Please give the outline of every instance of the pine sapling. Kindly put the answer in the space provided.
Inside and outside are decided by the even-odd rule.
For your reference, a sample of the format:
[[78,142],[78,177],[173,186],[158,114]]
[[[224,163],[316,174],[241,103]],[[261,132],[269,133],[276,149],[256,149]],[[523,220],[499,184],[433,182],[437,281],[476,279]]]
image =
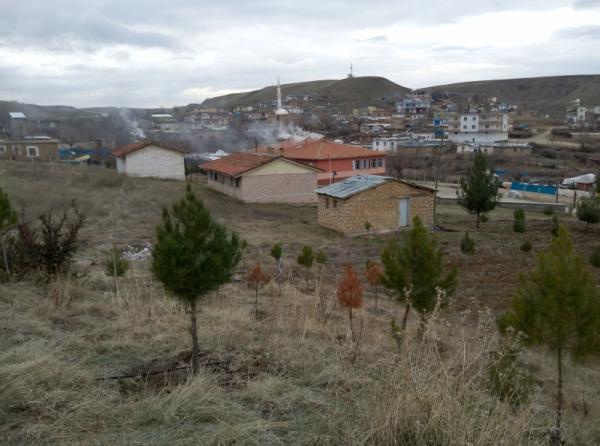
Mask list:
[[358,338],[353,325],[353,310],[359,309],[362,305],[362,301],[363,289],[357,274],[351,265],[347,265],[345,268],[343,277],[337,289],[337,298],[342,307],[348,310],[349,321],[351,334],[354,347],[353,351],[352,362],[354,362],[356,358],[358,345],[362,332],[362,326]]
[[104,262],[104,271],[107,276],[114,278],[115,286],[115,293],[118,298],[119,295],[119,284],[118,279],[126,274],[129,269],[129,262],[117,248],[113,247],[106,258]]
[[586,268],[583,260],[576,252],[567,230],[561,226],[557,237],[553,238],[549,249],[540,253],[535,270],[520,277],[520,283],[510,308],[499,320],[498,324],[502,333],[506,333],[509,328],[523,335],[523,341],[528,345],[544,345],[555,355],[557,371],[556,419],[552,437],[553,444],[558,445],[562,444],[562,428],[564,399],[563,390],[563,362],[565,353],[570,353],[573,360],[577,362],[600,352],[600,297],[595,279]]
[[306,269],[306,292],[309,288],[309,278],[310,270],[315,260],[315,255],[313,250],[310,246],[304,245],[301,252],[297,258],[297,263]]
[[255,291],[255,301],[254,305],[255,309],[255,315],[258,320],[259,317],[258,302],[258,298],[259,290],[263,287],[270,282],[270,277],[267,273],[263,272],[261,267],[260,262],[257,261],[253,269],[251,270],[246,279],[249,287]]
[[270,254],[276,262],[277,270],[276,281],[278,285],[279,295],[282,295],[281,285],[283,269],[283,248],[281,243],[276,243],[271,249]]
[[376,311],[378,308],[378,297],[379,285],[381,284],[383,269],[381,264],[370,260],[367,260],[366,271],[367,280],[373,288],[375,297],[374,307]]

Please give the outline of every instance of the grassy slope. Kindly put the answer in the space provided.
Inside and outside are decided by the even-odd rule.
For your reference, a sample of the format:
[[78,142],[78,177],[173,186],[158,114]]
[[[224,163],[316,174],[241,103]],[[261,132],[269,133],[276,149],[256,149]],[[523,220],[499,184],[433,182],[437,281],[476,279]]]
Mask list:
[[576,76],[560,76],[514,79],[490,80],[460,83],[430,87],[426,90],[438,90],[458,93],[468,97],[475,94],[482,96],[497,96],[500,100],[521,105],[526,105],[531,109],[557,116],[563,116],[566,105],[569,101],[579,98],[584,105],[594,105],[600,103],[600,75],[580,75]]
[[[375,105],[384,97],[390,99],[396,94],[409,92],[408,89],[381,77],[356,77],[351,79],[331,80],[323,80],[282,85],[282,91],[283,95],[293,94],[291,95],[307,94],[314,96],[328,95],[331,103],[347,103],[363,105]],[[276,94],[276,86],[270,86],[262,89],[243,93],[237,93],[208,99],[203,102],[202,106],[226,107],[254,105],[263,101],[275,100]]]
[[[388,322],[401,308],[383,298],[380,312],[374,314],[371,289],[366,299],[366,309],[358,313],[364,324],[359,360],[353,367],[349,362],[351,346],[346,315],[332,303],[342,264],[351,260],[358,268],[380,251],[381,239],[344,239],[316,227],[314,207],[244,205],[194,185],[215,216],[240,232],[249,242],[249,250],[234,282],[206,301],[199,318],[204,367],[200,376],[189,380],[185,373],[141,379],[94,381],[96,377],[183,365],[189,358],[188,316],[178,302],[168,299],[149,275],[147,262],[137,260],[130,275],[122,281],[118,298],[96,262],[113,243],[141,246],[152,239],[161,208],[182,196],[183,183],[127,178],[102,170],[1,163],[0,187],[8,191],[16,207],[31,217],[48,206],[61,206],[76,198],[89,217],[76,267],[88,271],[88,278],[63,285],[74,301],[57,309],[33,282],[0,285],[0,443],[144,444],[478,444],[543,444],[538,428],[550,425],[553,414],[544,408],[549,403],[554,378],[552,364],[543,352],[529,352],[524,358],[538,380],[532,403],[516,413],[483,390],[484,371],[496,342],[493,313],[507,304],[517,272],[532,266],[532,258],[519,253],[520,238],[510,233],[510,215],[505,209],[494,213],[477,238],[479,251],[472,259],[461,256],[457,249],[460,232],[437,233],[451,262],[461,265],[461,281],[454,304],[431,322],[426,345],[411,341],[400,361],[388,333]],[[600,439],[599,373],[593,369],[566,367],[568,437],[571,444],[596,444]],[[269,271],[275,270],[267,251],[275,240],[286,242],[286,277],[281,298],[273,286],[261,294],[262,321],[253,320],[252,295],[240,279],[258,257]],[[331,313],[327,322],[321,322],[314,290],[305,294],[293,259],[304,242],[323,247],[330,255],[320,293],[328,297]],[[531,216],[529,236],[537,249],[547,244],[549,223],[546,216]],[[441,208],[442,223],[449,228],[472,229],[472,220],[454,207]],[[579,249],[587,253],[597,232],[587,234],[570,222]]]

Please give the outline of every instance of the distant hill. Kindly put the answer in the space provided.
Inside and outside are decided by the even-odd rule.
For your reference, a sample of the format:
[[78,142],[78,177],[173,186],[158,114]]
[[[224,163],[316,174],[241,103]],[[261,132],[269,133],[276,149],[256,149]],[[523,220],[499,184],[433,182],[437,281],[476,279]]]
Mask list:
[[600,105],[600,75],[575,75],[573,76],[560,76],[478,81],[435,86],[424,89],[429,92],[435,91],[456,93],[465,97],[477,94],[481,96],[497,96],[500,100],[534,110],[540,113],[549,114],[553,116],[564,116],[565,108],[569,101],[579,98],[584,105]]
[[[382,102],[391,102],[411,90],[394,83],[382,77],[355,77],[338,80],[320,80],[308,82],[285,84],[281,86],[283,96],[290,95],[310,95],[314,102],[330,103],[334,105],[357,106],[377,105]],[[276,100],[276,86],[270,86],[258,90],[221,96],[207,99],[201,104],[203,107],[232,108],[236,106],[246,106],[255,105],[261,102]]]

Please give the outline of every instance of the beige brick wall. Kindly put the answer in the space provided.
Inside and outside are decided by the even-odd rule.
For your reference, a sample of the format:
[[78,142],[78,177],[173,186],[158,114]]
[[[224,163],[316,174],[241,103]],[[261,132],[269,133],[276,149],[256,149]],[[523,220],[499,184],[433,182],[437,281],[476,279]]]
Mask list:
[[225,177],[225,183],[212,180],[209,175],[208,187],[246,202],[263,203],[275,202],[284,203],[312,203],[317,201],[317,197],[314,191],[317,187],[317,172],[310,172],[308,173],[284,174],[261,175],[251,176],[242,176],[239,188],[235,187],[230,184],[229,177]]
[[[365,222],[371,223],[371,232],[379,233],[400,230],[399,221],[400,198],[409,198],[409,212],[408,219],[410,224],[413,217],[418,215],[427,226],[431,226],[433,222],[433,212],[434,196],[433,192],[412,187],[406,184],[395,181],[388,181],[376,187],[343,200],[335,200],[335,206],[333,198],[322,195],[318,195],[318,221],[320,225],[348,235],[366,233]],[[329,199],[329,207],[326,206],[326,199]]]

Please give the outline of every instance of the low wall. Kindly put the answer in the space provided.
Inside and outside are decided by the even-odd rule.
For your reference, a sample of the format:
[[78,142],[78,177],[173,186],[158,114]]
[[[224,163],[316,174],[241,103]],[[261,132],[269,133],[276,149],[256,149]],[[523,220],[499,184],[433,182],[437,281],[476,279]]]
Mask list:
[[[551,207],[555,213],[569,213],[570,209],[567,205],[559,203],[537,203],[527,202],[509,201],[511,202],[503,201],[497,202],[497,207],[501,208],[516,209],[522,209],[527,211],[540,212],[544,212],[545,208]],[[437,203],[442,204],[453,204],[458,205],[458,198],[443,198],[437,197]]]

